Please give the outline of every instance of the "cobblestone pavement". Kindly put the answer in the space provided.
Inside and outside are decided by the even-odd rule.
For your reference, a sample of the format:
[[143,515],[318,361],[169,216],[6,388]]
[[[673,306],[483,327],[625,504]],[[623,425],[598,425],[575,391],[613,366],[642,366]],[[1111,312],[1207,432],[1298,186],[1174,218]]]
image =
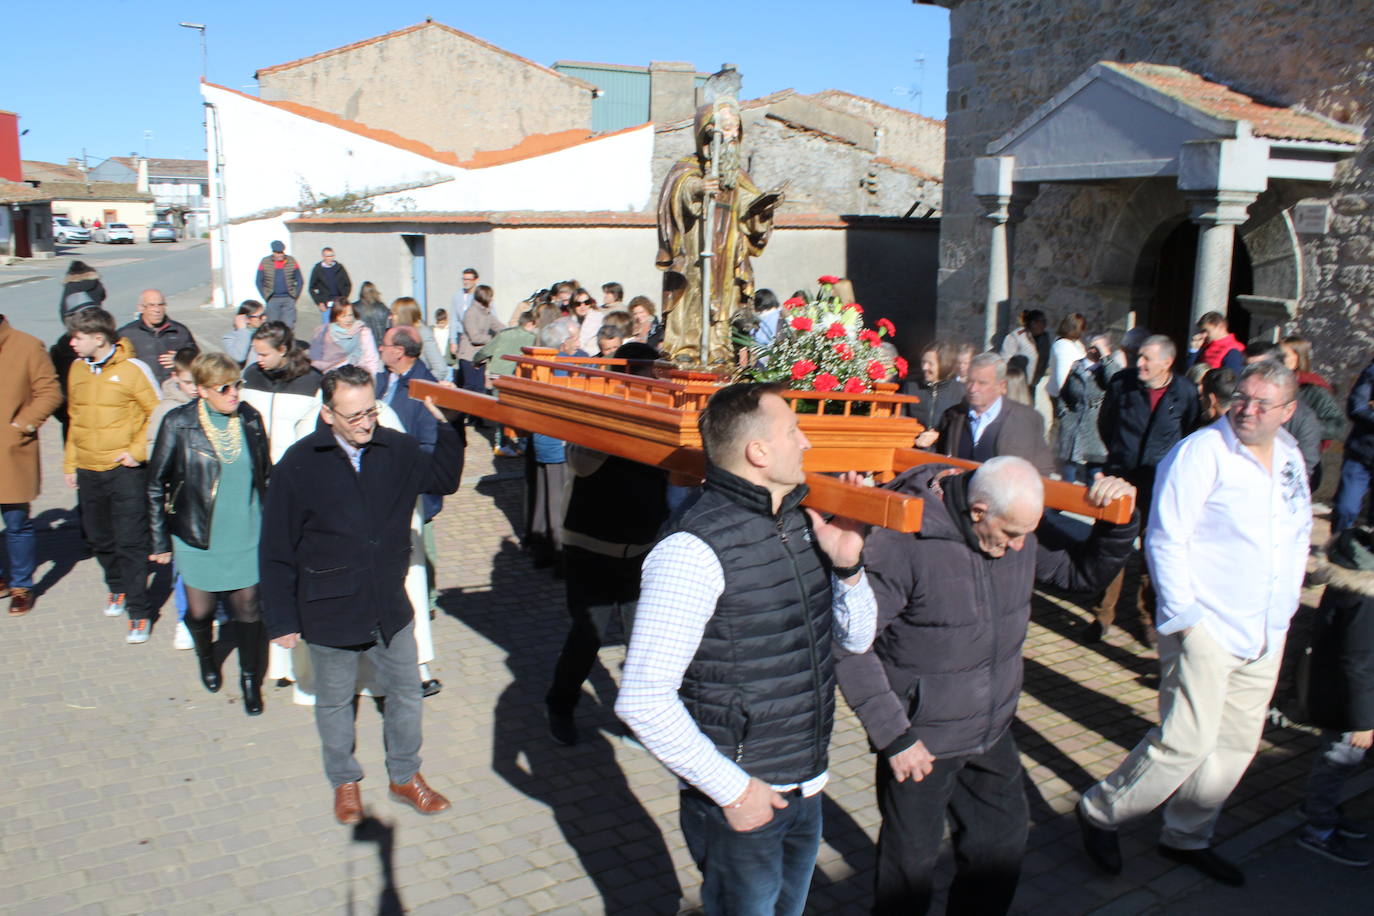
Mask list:
[[[608,646],[578,712],[584,740],[574,748],[556,747],[547,736],[540,702],[566,625],[561,583],[531,566],[514,539],[522,494],[518,461],[492,459],[489,444],[473,435],[464,486],[437,520],[441,612],[434,626],[442,693],[425,701],[424,774],[453,801],[453,810],[429,819],[386,799],[379,720],[369,703],[359,711],[359,757],[370,775],[362,786],[370,817],[355,830],[335,824],[310,712],[268,684],[265,716],[244,717],[230,657],[221,695],[200,688],[192,653],[173,651],[170,600],[148,645],[124,645],[124,622],[100,616],[103,588],[96,563],[84,556],[71,511],[73,496],[60,482],[56,426],[44,430],[47,490],[37,504],[41,593],[35,612],[2,622],[5,663],[0,674],[1,767],[9,776],[0,792],[0,906],[8,913],[499,913],[673,913],[696,906],[698,879],[678,829],[675,781],[641,750],[624,740],[610,708],[624,650]],[[1121,900],[1113,912],[1146,912],[1197,891],[1200,882],[1154,854],[1155,818],[1123,833],[1127,872],[1114,880],[1095,875],[1083,858],[1071,812],[1077,793],[1114,766],[1155,718],[1155,658],[1123,633],[1091,648],[1074,640],[1087,615],[1070,602],[1047,595],[1038,601],[1027,645],[1027,681],[1016,730],[1026,764],[1033,823],[1017,911],[1081,914]],[[832,750],[825,836],[809,911],[826,914],[865,912],[878,819],[872,795],[872,758],[857,720],[841,703]],[[1222,841],[1272,829],[1299,800],[1314,740],[1297,730],[1268,729],[1258,758],[1228,807],[1218,831]],[[188,316],[198,323],[228,321],[223,312]]]

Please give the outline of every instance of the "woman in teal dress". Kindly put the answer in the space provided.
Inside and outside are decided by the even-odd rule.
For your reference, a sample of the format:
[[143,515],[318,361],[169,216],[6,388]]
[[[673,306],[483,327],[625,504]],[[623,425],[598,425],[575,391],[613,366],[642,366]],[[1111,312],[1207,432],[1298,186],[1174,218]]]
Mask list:
[[243,699],[248,716],[262,713],[261,681],[266,642],[258,592],[258,552],[261,507],[270,466],[268,441],[261,416],[251,405],[240,402],[241,368],[222,352],[198,355],[191,367],[198,398],[167,413],[159,430],[149,467],[148,496],[153,552],[149,559],[165,565],[174,557],[186,588],[188,607],[185,623],[190,630],[204,686],[213,693],[221,688],[221,675],[214,661],[212,623],[217,603],[223,601],[232,618],[239,658]]

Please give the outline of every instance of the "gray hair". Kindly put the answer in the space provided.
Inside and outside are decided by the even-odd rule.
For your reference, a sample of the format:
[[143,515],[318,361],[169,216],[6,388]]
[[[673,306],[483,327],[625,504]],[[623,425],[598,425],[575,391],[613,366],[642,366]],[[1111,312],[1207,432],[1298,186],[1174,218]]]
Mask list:
[[1020,500],[1032,498],[1043,508],[1044,500],[1044,483],[1036,468],[1027,460],[1013,456],[997,456],[981,464],[971,477],[968,488],[968,501],[971,506],[975,502],[985,503],[989,516],[1005,518],[1013,506]]
[[423,346],[418,334],[413,327],[401,325],[388,329],[393,344],[401,347],[404,355],[408,358],[417,358],[421,356],[423,351]]
[[1007,370],[1007,361],[996,353],[985,352],[973,356],[969,364],[969,372],[979,369],[990,367],[994,367],[996,371],[996,380],[1000,382],[1006,380]]
[[579,327],[574,319],[570,317],[562,317],[550,323],[538,331],[537,345],[544,348],[561,349],[563,344]]
[[1240,376],[1237,385],[1252,377],[1274,385],[1284,391],[1286,397],[1290,400],[1297,396],[1299,385],[1296,374],[1276,358],[1262,358],[1246,366]]
[[1158,348],[1162,355],[1172,360],[1176,359],[1177,355],[1177,348],[1173,340],[1167,336],[1159,334],[1155,334],[1148,337],[1141,343],[1139,349],[1142,350],[1148,346],[1153,346]]

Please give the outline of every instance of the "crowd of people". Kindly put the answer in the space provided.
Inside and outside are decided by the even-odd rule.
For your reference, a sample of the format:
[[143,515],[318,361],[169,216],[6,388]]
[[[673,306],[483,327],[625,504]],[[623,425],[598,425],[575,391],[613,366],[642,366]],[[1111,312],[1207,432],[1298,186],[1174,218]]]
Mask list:
[[[926,503],[920,532],[906,535],[804,511],[806,437],[777,385],[744,383],[721,387],[699,418],[708,469],[701,488],[673,487],[664,471],[538,434],[510,442],[493,430],[495,455],[526,460],[525,548],[566,582],[569,627],[544,699],[551,741],[577,744],[576,707],[601,645],[619,631],[629,644],[615,710],[643,747],[681,780],[681,828],[702,875],[706,912],[803,912],[819,845],[836,687],[857,715],[875,752],[875,798],[881,817],[873,912],[926,912],[947,820],[956,854],[949,912],[1007,912],[1015,895],[1030,820],[1014,723],[1033,588],[1039,583],[1082,595],[1094,612],[1083,638],[1100,641],[1114,627],[1128,564],[1141,566],[1134,635],[1160,652],[1160,721],[1114,772],[1083,794],[1076,812],[1088,857],[1109,874],[1124,870],[1116,830],[1163,804],[1160,853],[1232,886],[1245,874],[1211,847],[1216,818],[1256,752],[1305,572],[1321,454],[1350,423],[1332,527],[1337,537],[1317,563],[1328,585],[1314,650],[1313,717],[1324,731],[1307,801],[1303,846],[1345,865],[1369,864],[1336,802],[1374,735],[1374,538],[1354,524],[1374,471],[1374,362],[1360,377],[1343,412],[1302,337],[1240,343],[1217,313],[1203,316],[1183,367],[1175,340],[1135,327],[1119,339],[1071,313],[1056,325],[1034,310],[994,349],[940,340],[921,349],[910,411],[925,427],[915,446],[979,462],[974,470],[922,464],[885,485]],[[654,301],[607,282],[597,296],[575,280],[559,281],[519,302],[508,327],[496,314],[494,289],[469,267],[453,300],[427,323],[418,302],[358,286],[328,247],[308,276],[277,241],[257,269],[260,299],[242,303],[216,350],[202,349],[155,288],[139,295],[135,320],[118,327],[96,271],[75,261],[59,300],[66,333],[50,349],[0,320],[0,390],[14,459],[0,476],[8,565],[0,569],[15,617],[33,609],[34,537],[27,506],[38,496],[38,428],[53,414],[63,422],[65,482],[75,488],[83,534],[105,577],[104,615],[127,618],[127,643],[146,643],[153,624],[149,569],[170,568],[177,611],[176,646],[193,652],[204,689],[222,690],[214,629],[236,647],[245,714],[263,713],[263,682],[287,684],[313,708],[336,819],[352,825],[364,817],[352,708],[360,691],[382,698],[389,795],[429,815],[450,805],[421,775],[422,701],[443,687],[430,673],[435,586],[433,521],[460,482],[470,419],[409,395],[417,379],[484,392],[523,346],[542,345],[564,356],[617,356],[617,371],[648,371],[663,339]],[[1127,522],[1084,525],[1045,507],[1045,477],[1080,483],[1095,506],[1132,496],[1139,511]],[[778,297],[761,290],[738,331],[761,347],[777,332]],[[309,342],[295,337],[295,302],[308,290],[322,321]]]

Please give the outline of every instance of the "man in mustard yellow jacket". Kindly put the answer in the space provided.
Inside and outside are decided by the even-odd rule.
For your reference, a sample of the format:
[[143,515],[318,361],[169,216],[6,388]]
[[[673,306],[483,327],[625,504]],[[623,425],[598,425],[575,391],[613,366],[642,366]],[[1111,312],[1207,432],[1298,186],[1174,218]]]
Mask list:
[[103,569],[109,592],[104,614],[110,617],[129,615],[127,643],[146,643],[150,633],[149,608],[146,595],[149,542],[145,472],[149,418],[160,401],[151,368],[133,356],[133,347],[117,334],[112,316],[100,308],[86,308],[67,318],[72,347],[78,359],[70,368],[68,379],[70,426],[63,460],[67,485],[77,487],[85,538]]

